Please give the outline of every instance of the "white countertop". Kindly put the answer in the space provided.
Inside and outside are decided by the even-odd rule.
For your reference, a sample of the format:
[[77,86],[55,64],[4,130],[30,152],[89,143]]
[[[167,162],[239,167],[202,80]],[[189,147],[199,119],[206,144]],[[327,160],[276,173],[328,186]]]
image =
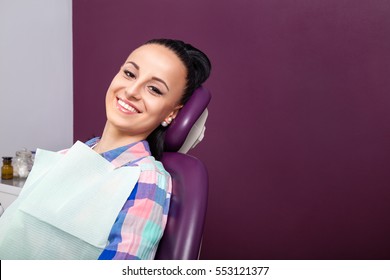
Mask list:
[[4,184],[2,181],[0,184],[0,192],[6,193],[18,196],[19,194],[22,189],[21,187],[13,186],[14,185]]
[[0,183],[0,204],[3,209],[5,209],[9,207],[17,198],[22,189],[22,187],[11,185],[19,182],[14,182],[11,180],[5,180],[7,181],[2,180]]

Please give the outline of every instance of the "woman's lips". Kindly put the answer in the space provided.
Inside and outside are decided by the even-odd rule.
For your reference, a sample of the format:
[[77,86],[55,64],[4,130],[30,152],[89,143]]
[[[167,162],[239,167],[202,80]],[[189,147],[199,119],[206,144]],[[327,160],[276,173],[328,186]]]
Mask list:
[[119,98],[117,98],[117,102],[116,104],[118,109],[123,112],[129,114],[140,113],[138,109],[123,100]]

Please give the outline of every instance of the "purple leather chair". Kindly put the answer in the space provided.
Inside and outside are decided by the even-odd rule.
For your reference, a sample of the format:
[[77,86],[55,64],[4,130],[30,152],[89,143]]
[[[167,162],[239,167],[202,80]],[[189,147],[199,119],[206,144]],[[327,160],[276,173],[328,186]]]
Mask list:
[[210,92],[202,87],[195,91],[192,97],[180,111],[176,118],[169,127],[166,133],[165,141],[166,147],[162,160],[165,168],[171,174],[173,186],[169,213],[166,228],[156,253],[155,259],[160,260],[187,260],[198,259],[200,251],[201,244],[208,197],[208,176],[206,167],[200,160],[194,157],[178,151],[188,142],[187,136],[191,134],[203,115],[211,98]]

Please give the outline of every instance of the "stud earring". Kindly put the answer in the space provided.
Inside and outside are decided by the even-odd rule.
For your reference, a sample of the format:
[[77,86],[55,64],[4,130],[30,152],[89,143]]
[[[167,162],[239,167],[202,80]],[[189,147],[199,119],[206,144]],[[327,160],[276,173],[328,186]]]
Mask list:
[[164,127],[167,127],[173,120],[170,116],[167,120],[168,121],[164,121],[160,124]]

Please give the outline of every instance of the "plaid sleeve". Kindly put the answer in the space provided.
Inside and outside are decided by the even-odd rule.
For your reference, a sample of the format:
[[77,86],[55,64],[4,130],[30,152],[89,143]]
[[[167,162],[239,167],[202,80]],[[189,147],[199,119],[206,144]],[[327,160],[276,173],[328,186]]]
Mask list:
[[171,178],[168,173],[153,168],[141,171],[139,180],[117,218],[109,235],[109,243],[100,255],[99,259],[154,259],[156,251],[166,225],[172,187]]

